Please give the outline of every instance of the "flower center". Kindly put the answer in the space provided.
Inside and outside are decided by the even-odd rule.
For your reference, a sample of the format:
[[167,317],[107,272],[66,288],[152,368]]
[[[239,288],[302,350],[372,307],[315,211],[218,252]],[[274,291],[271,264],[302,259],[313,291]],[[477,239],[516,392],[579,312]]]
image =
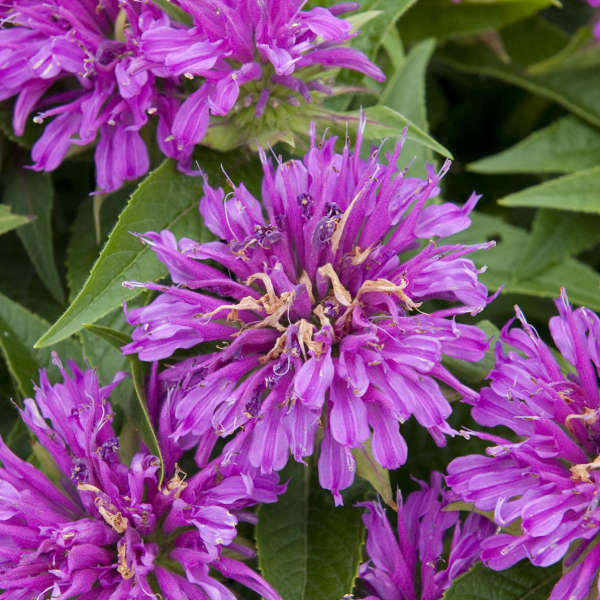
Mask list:
[[[324,341],[314,338],[319,330],[329,337],[331,344],[339,340],[344,330],[350,325],[353,310],[361,304],[361,297],[366,294],[377,293],[395,297],[400,301],[406,310],[416,310],[421,304],[413,301],[404,291],[408,283],[403,277],[399,284],[382,278],[363,282],[354,298],[342,283],[332,264],[328,263],[318,269],[319,276],[329,280],[328,294],[319,302],[314,296],[312,282],[304,271],[299,280],[303,286],[312,308],[311,315],[308,319],[304,317],[294,318],[299,309],[297,305],[301,291],[293,290],[277,294],[273,282],[267,273],[262,272],[251,275],[244,284],[249,285],[260,280],[266,293],[258,299],[248,295],[236,304],[225,304],[208,313],[197,315],[202,318],[210,319],[227,310],[226,321],[241,323],[240,330],[234,334],[235,338],[250,329],[271,328],[281,332],[271,349],[258,360],[262,365],[283,355],[302,356],[306,361],[307,351],[319,358],[326,350]],[[261,320],[251,323],[240,319],[240,311],[248,311],[261,315]],[[274,374],[279,377],[289,369],[289,361],[274,366]],[[353,260],[364,260],[369,253],[356,248]],[[290,328],[294,326],[294,340],[290,339]],[[282,323],[283,318],[287,319],[287,324]]]
[[[164,510],[155,515],[157,526],[148,531],[148,522],[155,522],[149,518],[150,514],[148,510],[138,510],[134,507],[127,507],[128,519],[101,489],[89,483],[79,482],[77,486],[78,491],[92,493],[94,498],[94,504],[100,515],[104,520],[119,536],[116,546],[117,565],[116,569],[123,579],[132,579],[136,573],[136,566],[148,567],[145,563],[154,562],[168,555],[173,541],[181,533],[181,529],[173,531],[170,535],[165,535],[160,525],[168,513],[170,505],[168,501],[161,502]],[[173,476],[160,491],[162,496],[167,496],[172,500],[178,499],[187,486],[186,474],[175,464],[175,472]],[[128,504],[132,501],[126,496],[120,499]],[[144,558],[138,556],[139,552],[143,552]]]

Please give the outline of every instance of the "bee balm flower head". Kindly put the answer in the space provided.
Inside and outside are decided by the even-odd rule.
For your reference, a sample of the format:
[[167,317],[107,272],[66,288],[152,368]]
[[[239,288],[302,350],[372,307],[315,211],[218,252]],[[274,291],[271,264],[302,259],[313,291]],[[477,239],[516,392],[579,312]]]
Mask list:
[[[379,81],[385,80],[384,73],[361,52],[346,45],[355,34],[350,23],[336,16],[359,7],[357,2],[344,2],[328,9],[321,7],[303,10],[305,0],[179,0],[179,5],[192,17],[191,27],[156,25],[142,34],[141,43],[144,54],[156,67],[173,76],[182,76],[190,93],[174,115],[172,125],[172,157],[189,154],[195,144],[203,142],[222,150],[241,144],[272,143],[280,139],[290,140],[293,128],[305,132],[308,106],[316,94],[332,94],[331,90],[322,79],[325,70],[347,68],[363,73]],[[215,130],[207,129],[211,123]]]
[[[378,503],[370,502],[362,504],[369,511],[362,517],[368,532],[366,545],[369,561],[361,566],[359,576],[370,594],[366,600],[440,600],[455,579],[470,569],[478,559],[482,540],[493,534],[495,527],[488,518],[472,513],[461,523],[458,511],[447,510],[453,499],[453,495],[442,487],[442,478],[440,472],[433,472],[431,478],[431,486],[421,483],[421,489],[410,493],[405,500],[398,494],[397,536],[393,532],[385,512]],[[451,537],[450,543],[446,548],[443,541],[447,534]]]
[[0,586],[5,597],[67,600],[73,598],[115,599],[113,600],[209,597],[221,600],[234,600],[235,596],[208,571],[212,568],[258,592],[267,599],[280,600],[271,587],[242,562],[221,555],[221,548],[233,544],[238,518],[245,518],[243,508],[258,502],[273,502],[281,489],[271,476],[241,475],[236,467],[217,458],[188,479],[174,463],[182,453],[168,440],[172,424],[170,398],[164,404],[158,433],[167,466],[164,483],[159,480],[160,460],[145,450],[134,455],[129,465],[119,459],[120,442],[111,425],[113,413],[107,398],[122,376],[106,387],[99,387],[95,371],[81,371],[71,363],[72,376],[61,367],[65,383],[51,385],[43,372],[35,400],[27,399],[21,416],[54,460],[58,469],[55,483],[30,464],[13,455],[0,439],[0,490],[0,538],[3,547]]
[[[470,251],[491,246],[444,245],[432,240],[467,228],[476,195],[463,206],[425,203],[437,194],[440,176],[429,166],[427,179],[410,178],[397,168],[401,142],[383,165],[376,149],[365,162],[347,143],[341,154],[334,151],[335,138],[317,140],[313,132],[311,146],[304,159],[272,164],[263,152],[262,206],[241,183],[228,195],[207,185],[199,207],[207,226],[221,241],[199,244],[189,239],[176,240],[169,231],[142,235],[169,269],[175,286],[145,285],[161,293],[150,305],[128,312],[129,322],[136,326],[132,341],[123,351],[138,354],[143,361],[167,358],[177,349],[188,349],[205,342],[220,340],[218,347],[169,368],[162,375],[165,384],[182,386],[185,390],[175,410],[181,423],[174,435],[185,445],[211,429],[224,436],[244,427],[245,453],[250,463],[267,473],[285,466],[289,450],[298,461],[313,452],[316,430],[323,432],[319,465],[321,483],[340,501],[339,491],[353,482],[354,461],[351,450],[363,446],[372,434],[373,455],[384,468],[396,468],[405,462],[407,448],[398,426],[413,415],[441,445],[452,430],[446,420],[452,409],[437,385],[440,380],[470,399],[476,395],[459,383],[441,364],[442,354],[478,361],[487,347],[484,334],[476,328],[454,322],[455,314],[479,312],[489,300],[472,262],[465,257]],[[447,308],[429,311],[426,302],[433,299],[443,300]],[[431,240],[420,251],[414,252],[421,240]]]
[[505,569],[525,557],[537,566],[547,566],[564,559],[562,577],[553,589],[550,600],[579,600],[593,596],[600,568],[600,511],[598,504],[600,485],[600,398],[598,390],[598,376],[600,368],[600,317],[586,308],[572,309],[564,292],[556,303],[560,315],[549,319],[550,332],[567,368],[563,369],[547,346],[517,308],[517,315],[522,328],[511,328],[512,320],[503,329],[501,340],[517,350],[505,352],[499,343],[496,349],[496,365],[490,374],[491,383],[473,409],[473,417],[485,426],[502,425],[512,430],[520,440],[515,442],[481,432],[479,436],[496,444],[486,450],[488,456],[474,455],[458,458],[449,465],[447,482],[460,497],[486,511],[494,511],[495,522],[502,528],[520,520],[522,533],[517,536],[501,533],[486,540],[482,547],[482,558],[492,569]]

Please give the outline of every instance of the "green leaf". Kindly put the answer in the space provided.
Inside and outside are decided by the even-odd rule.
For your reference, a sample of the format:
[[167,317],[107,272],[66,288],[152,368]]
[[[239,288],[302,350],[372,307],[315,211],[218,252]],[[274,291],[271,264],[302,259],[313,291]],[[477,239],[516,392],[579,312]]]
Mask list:
[[593,168],[563,176],[525,189],[507,196],[497,202],[503,206],[518,207],[532,207],[600,214],[600,165]]
[[[365,137],[369,139],[380,139],[386,137],[400,137],[404,129],[407,128],[407,140],[411,140],[427,148],[431,149],[448,158],[452,158],[451,153],[428,134],[401,114],[386,106],[377,105],[363,109],[367,122],[365,133]],[[353,111],[342,113],[338,113],[321,111],[321,125],[328,126],[337,133],[344,135],[347,127],[355,133],[359,124],[360,111]]]
[[352,31],[356,32],[362,29],[368,22],[382,14],[382,10],[365,10],[351,15],[344,18],[349,22],[352,26]]
[[495,155],[481,159],[468,165],[469,170],[480,173],[570,173],[600,164],[600,132],[574,116],[568,116],[554,122],[550,126],[535,132],[514,146]]
[[399,29],[403,40],[409,45],[426,38],[433,37],[440,39],[445,39],[455,36],[477,33],[499,28],[508,24],[527,17],[532,14],[553,3],[549,0],[496,0],[481,2],[464,0],[458,4],[450,0],[428,0],[414,5],[399,22]]
[[521,280],[534,276],[567,257],[574,256],[583,251],[594,247],[600,240],[600,217],[578,213],[567,213],[560,211],[538,210],[535,217],[529,241],[516,265],[516,277]]
[[100,231],[99,240],[91,233],[95,230],[93,203],[92,199],[85,199],[80,203],[78,213],[71,226],[66,262],[67,272],[67,281],[69,289],[69,298],[71,302],[87,280],[100,251],[126,202],[131,191],[128,187],[105,197],[103,201],[100,213],[99,226]]
[[[84,329],[79,332],[83,348],[84,353],[89,365],[97,370],[99,379],[103,385],[108,384],[113,378],[117,371],[126,370],[128,365],[127,358],[120,350],[120,346],[116,347],[112,344],[88,331]],[[110,314],[99,320],[98,325],[110,328],[112,330],[124,332],[131,329],[126,321],[122,308],[118,308]]]
[[[527,71],[531,74],[539,74],[558,69],[563,68],[566,61],[575,55],[578,50],[586,45],[589,41],[593,39],[593,31],[590,27],[584,26],[579,29],[570,39],[566,45],[558,52],[552,56],[529,66]],[[523,40],[527,40],[526,35]]]
[[[541,62],[555,60],[557,56],[569,55],[570,37],[560,29],[538,15],[518,21],[502,29],[498,41],[502,45],[504,52],[504,58],[526,68],[529,73],[531,69],[538,68]],[[484,41],[487,37],[481,36]]]
[[[179,237],[185,235],[201,242],[209,239],[209,233],[203,226],[198,211],[198,202],[202,195],[203,179],[186,176],[178,172],[173,161],[167,160],[147,177],[138,187],[129,200],[83,287],[63,315],[37,342],[38,347],[48,346],[80,330],[84,323],[93,323],[126,301],[130,300],[142,292],[144,288],[128,289],[122,288],[122,282],[127,280],[148,281],[158,280],[167,274],[166,269],[149,248],[141,243],[130,232],[160,231],[167,228]],[[223,174],[220,169],[221,163],[238,165],[227,173],[235,180],[253,181],[262,170],[255,161],[247,162],[239,152],[224,155],[202,149],[198,162],[209,177],[223,183]]]
[[13,118],[13,109],[11,104],[4,102],[0,109],[0,130],[10,141],[14,142],[25,149],[30,149],[38,138],[43,128],[39,125],[34,123],[32,118],[27,120],[24,134],[20,136],[15,135],[12,124]]
[[125,333],[117,330],[110,327],[91,324],[84,324],[85,330],[89,331],[102,338],[115,348],[120,350],[121,347],[131,342],[131,337]]
[[[24,397],[30,397],[33,393],[33,381],[38,381],[38,369],[43,368],[49,368],[52,364],[51,352],[47,349],[39,350],[32,349],[34,342],[49,325],[46,321],[0,293],[0,350],[4,357],[9,370],[16,382],[19,390]],[[54,349],[62,360],[72,359],[81,360],[81,349],[74,341],[67,341],[57,345]]]
[[[134,355],[127,356],[130,367],[135,391],[135,401],[133,406],[123,406],[127,415],[132,417],[135,428],[151,453],[160,460],[160,470],[158,488],[162,486],[164,475],[164,463],[160,446],[149,415],[145,391],[146,379],[145,365]],[[85,328],[118,349],[131,341],[130,336],[108,327],[98,325],[84,324]]]
[[428,126],[426,113],[425,92],[425,75],[428,63],[435,48],[435,39],[427,39],[415,46],[405,58],[401,67],[388,81],[381,95],[380,103],[401,114],[423,130],[427,130]]
[[50,177],[46,174],[24,169],[20,166],[8,170],[6,177],[6,187],[4,191],[4,201],[11,206],[14,211],[31,215],[35,215],[35,219],[28,225],[19,229],[17,233],[27,252],[37,273],[46,287],[57,301],[62,304],[65,300],[64,290],[58,272],[54,255],[51,218],[54,194]]
[[439,56],[451,66],[463,72],[494,77],[506,82],[520,87],[559,104],[593,125],[600,126],[600,80],[597,76],[598,64],[574,69],[568,69],[536,75],[530,75],[523,66],[513,62],[503,62],[489,49],[481,44],[474,46],[447,44]]
[[594,310],[600,310],[600,296],[598,292],[600,275],[590,267],[572,258],[565,259],[533,277],[517,279],[516,266],[520,260],[524,248],[528,245],[529,237],[526,231],[508,224],[498,217],[479,213],[471,213],[472,225],[465,231],[450,237],[448,243],[459,243],[472,244],[487,240],[497,240],[497,246],[487,251],[479,251],[470,255],[478,267],[488,266],[486,272],[480,275],[480,280],[492,290],[504,285],[504,292],[547,298],[558,298],[561,287],[566,287],[571,301],[575,304],[584,305]]
[[0,235],[28,223],[32,220],[29,216],[14,214],[11,211],[11,207],[4,204],[0,204]]
[[454,581],[452,585],[443,595],[443,600],[547,600],[554,586],[562,575],[561,564],[556,564],[545,568],[532,566],[528,560],[523,560],[512,567],[502,571],[494,571],[478,564],[465,574]]
[[186,25],[190,27],[194,25],[192,16],[173,3],[169,0],[152,0],[153,3],[166,13],[169,17],[175,21]]
[[[385,105],[403,115],[424,131],[428,132],[425,92],[425,82],[427,67],[435,47],[435,39],[425,40],[414,46],[405,58],[402,64],[390,79],[382,93],[380,104]],[[403,148],[403,157],[414,158],[414,165],[410,170],[411,175],[426,177],[425,166],[426,162],[432,163],[433,159],[431,150],[413,141],[407,141]]]
[[375,59],[378,50],[386,36],[394,27],[395,24],[402,16],[417,0],[373,0],[369,1],[361,2],[361,6],[362,10],[375,10],[380,11],[379,15],[370,21],[364,26],[360,30],[352,45],[366,53],[371,59]]
[[352,506],[335,507],[330,493],[320,487],[316,470],[298,463],[291,461],[282,473],[282,481],[290,479],[286,493],[280,497],[277,503],[261,505],[258,512],[259,518],[256,534],[259,565],[263,574],[285,600],[337,600],[352,592],[361,559],[361,549],[363,540],[362,511]]
[[391,486],[388,471],[377,462],[372,453],[371,442],[369,439],[362,447],[352,449],[352,453],[356,463],[356,474],[370,483],[373,488],[381,497],[386,504],[392,507],[397,511],[397,507]]
[[45,474],[56,486],[60,486],[62,481],[64,480],[64,474],[59,468],[54,458],[47,449],[39,441],[35,441],[32,445],[32,453],[29,462],[34,466]]
[[403,44],[396,28],[391,28],[386,33],[382,39],[381,44],[385,50],[391,62],[391,66],[394,73],[401,68],[404,61],[405,55]]

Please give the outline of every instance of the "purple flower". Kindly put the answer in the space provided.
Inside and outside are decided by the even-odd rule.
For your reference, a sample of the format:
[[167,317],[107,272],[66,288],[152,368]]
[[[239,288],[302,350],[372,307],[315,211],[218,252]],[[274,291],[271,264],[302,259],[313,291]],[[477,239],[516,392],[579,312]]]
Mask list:
[[128,2],[116,0],[49,0],[42,2],[34,0],[15,0],[2,9],[3,27],[0,31],[0,100],[16,96],[13,123],[15,134],[22,135],[31,111],[38,111],[32,120],[40,124],[51,118],[31,151],[35,170],[51,171],[61,163],[71,145],[87,145],[98,139],[95,154],[98,191],[108,192],[119,188],[125,179],[135,179],[146,173],[149,165],[148,152],[139,131],[147,124],[149,115],[157,113],[161,121],[168,117],[167,98],[173,93],[177,80],[167,77],[160,83],[166,97],[156,85],[156,76],[140,54],[139,39],[145,28],[169,25],[169,19],[150,2]]
[[255,517],[242,509],[257,502],[273,502],[281,490],[272,476],[240,474],[238,466],[221,458],[208,463],[188,479],[175,463],[182,453],[168,440],[173,422],[170,398],[165,401],[160,420],[159,436],[168,465],[164,484],[159,482],[159,460],[144,450],[134,455],[129,466],[121,461],[119,441],[112,427],[113,412],[107,398],[125,374],[119,374],[110,386],[99,387],[95,371],[81,371],[71,363],[72,377],[61,367],[64,383],[51,385],[43,371],[35,400],[27,399],[21,416],[55,462],[58,470],[52,481],[38,469],[14,455],[0,439],[0,537],[2,548],[0,564],[0,586],[6,599],[36,598],[114,600],[161,598],[206,598],[234,600],[235,596],[208,571],[213,568],[272,600],[280,598],[256,573],[242,563],[221,554],[222,547],[241,550],[234,542],[238,519],[249,520]]
[[[431,477],[431,487],[421,482],[421,489],[408,495],[404,503],[398,492],[397,536],[394,534],[385,513],[380,504],[374,502],[362,503],[369,511],[362,517],[368,532],[366,547],[370,561],[361,565],[359,575],[369,593],[369,600],[439,600],[455,579],[472,567],[479,557],[482,540],[493,534],[495,527],[486,517],[471,513],[461,525],[459,512],[445,509],[453,500],[452,494],[442,489],[440,473],[434,472]],[[450,540],[449,547],[444,545],[444,539],[448,533]]]
[[573,311],[563,291],[556,304],[560,315],[549,319],[550,332],[562,357],[560,363],[517,308],[517,316],[523,328],[511,328],[512,320],[503,328],[501,340],[515,349],[505,352],[499,343],[496,348],[496,365],[490,374],[491,385],[482,391],[480,399],[473,409],[473,417],[485,426],[504,425],[515,433],[519,441],[512,442],[494,435],[481,433],[476,435],[497,444],[487,449],[488,456],[473,455],[455,459],[449,466],[447,481],[456,493],[482,510],[493,511],[496,523],[502,527],[521,521],[522,534],[516,536],[500,533],[483,542],[482,559],[493,569],[505,569],[525,557],[537,566],[548,566],[564,558],[564,574],[553,590],[549,600],[583,600],[600,571],[600,510],[598,506],[600,487],[600,438],[598,376],[600,365],[600,318],[585,307]]
[[[123,350],[150,361],[169,357],[176,349],[196,348],[194,356],[166,370],[161,377],[166,384],[181,386],[184,391],[175,411],[180,422],[174,436],[187,447],[211,429],[224,436],[242,427],[249,463],[266,473],[284,468],[290,450],[297,461],[313,453],[316,429],[324,430],[319,464],[320,482],[341,501],[339,491],[353,482],[355,463],[350,449],[360,447],[372,436],[373,457],[384,467],[395,469],[406,462],[406,445],[397,425],[414,415],[441,446],[447,434],[455,433],[446,420],[452,409],[437,384],[440,380],[473,401],[477,395],[462,385],[441,365],[442,354],[479,361],[488,345],[480,329],[454,322],[454,314],[479,312],[489,300],[473,264],[464,255],[494,243],[476,246],[444,245],[431,241],[410,257],[401,258],[401,253],[418,248],[421,241],[448,235],[466,228],[477,197],[473,195],[463,208],[448,203],[424,205],[437,194],[440,176],[429,166],[427,180],[409,178],[396,167],[402,144],[398,144],[387,165],[379,164],[377,150],[365,162],[359,156],[360,138],[355,153],[346,145],[341,155],[334,151],[335,137],[316,141],[313,131],[311,146],[303,161],[278,162],[275,169],[263,152],[262,202],[268,217],[264,218],[261,205],[241,183],[228,195],[207,185],[199,207],[207,227],[222,241],[199,244],[189,239],[176,240],[169,231],[142,235],[168,268],[175,286],[144,285],[161,293],[152,303],[126,315],[135,329],[132,342]],[[424,313],[424,300],[445,300],[445,308]],[[212,351],[199,344],[220,341]]]
[[257,139],[273,141],[284,137],[297,118],[298,110],[288,109],[311,101],[314,92],[329,94],[333,91],[318,78],[324,70],[343,67],[361,72],[379,81],[385,79],[383,72],[358,50],[341,46],[354,36],[351,24],[335,15],[359,8],[356,2],[347,2],[329,8],[317,7],[310,10],[302,10],[305,0],[179,0],[179,5],[193,17],[193,27],[186,28],[174,23],[169,25],[156,23],[142,34],[141,45],[144,54],[154,67],[169,75],[198,81],[175,114],[172,123],[172,135],[175,141],[171,156],[187,155],[205,136],[210,122],[216,125],[215,136],[209,141],[221,149],[244,142],[255,143]]
[[[205,137],[213,115],[213,124],[219,125],[211,145],[230,146],[255,142],[256,138],[274,141],[287,135],[278,131],[285,123],[286,133],[295,118],[288,109],[312,98],[313,92],[332,93],[317,77],[324,69],[344,67],[354,69],[382,81],[384,74],[359,51],[339,46],[352,38],[351,24],[334,15],[359,7],[356,3],[345,3],[329,9],[318,7],[303,12],[303,0],[208,0],[201,2],[178,0],[173,4],[189,13],[193,27],[174,22],[152,2],[108,0],[99,3],[95,0],[14,0],[0,9],[3,27],[0,31],[0,100],[16,97],[13,122],[15,134],[22,135],[28,118],[35,111],[34,122],[40,124],[51,118],[32,150],[33,169],[50,171],[58,167],[72,145],[84,146],[97,141],[95,156],[98,191],[107,192],[120,188],[124,180],[136,179],[147,172],[150,160],[141,132],[152,114],[158,117],[157,139],[161,152],[177,160],[184,173],[197,174],[191,167],[193,147]],[[215,117],[238,116],[235,125],[229,129]]]

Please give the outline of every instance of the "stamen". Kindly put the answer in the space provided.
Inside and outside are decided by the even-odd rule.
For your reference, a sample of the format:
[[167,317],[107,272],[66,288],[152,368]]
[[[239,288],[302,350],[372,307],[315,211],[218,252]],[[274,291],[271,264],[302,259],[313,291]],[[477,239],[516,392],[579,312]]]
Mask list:
[[334,232],[332,236],[332,243],[331,241],[332,253],[335,255],[337,251],[346,223],[353,208],[356,203],[361,195],[366,186],[366,182],[361,189],[357,193],[354,197],[349,205],[342,215],[337,224]]
[[270,351],[266,355],[259,357],[259,362],[262,366],[268,362],[277,358],[281,355],[286,344],[287,336],[287,330],[277,339],[274,345]]
[[123,533],[127,530],[128,526],[128,521],[127,517],[124,517],[120,511],[115,513],[113,513],[108,510],[102,505],[102,500],[97,497],[95,502],[97,506],[98,510],[100,514],[109,525],[119,534]]
[[[273,284],[269,276],[265,273],[255,273],[248,278],[245,283],[247,285],[251,285],[254,281],[258,280],[262,281],[263,284],[267,293],[268,298],[272,306],[274,307],[279,304],[279,300],[275,292]],[[273,312],[272,310],[270,311],[265,305],[266,312]]]
[[227,304],[219,306],[214,310],[208,313],[200,313],[198,316],[202,318],[209,319],[224,310],[229,310],[231,311],[227,317],[227,320],[232,321],[238,320],[238,312],[241,310],[248,310],[262,312],[263,308],[259,302],[255,298],[248,296],[243,298],[238,304]]
[[575,481],[579,480],[585,483],[591,483],[592,481],[590,475],[589,470],[593,470],[600,469],[600,454],[591,463],[574,465],[570,468],[571,474],[571,479]]
[[119,558],[117,570],[124,580],[130,579],[134,577],[135,573],[133,564],[131,568],[127,565],[126,550],[127,547],[125,543],[122,543],[118,549],[118,558]]
[[168,495],[175,490],[174,498],[179,498],[180,495],[187,486],[188,485],[186,481],[187,475],[183,470],[182,471],[176,463],[175,466],[175,473],[162,491],[163,495]]
[[360,249],[357,245],[354,249],[351,259],[352,265],[356,266],[361,264],[368,258],[372,251],[371,246],[362,251]]
[[352,303],[352,298],[350,294],[342,284],[331,263],[327,263],[326,265],[319,267],[318,272],[321,276],[329,278],[333,288],[333,292],[336,299],[342,306],[349,307]]
[[592,409],[588,407],[584,407],[584,412],[580,414],[569,414],[565,420],[565,425],[568,430],[572,433],[574,433],[573,429],[573,425],[570,421],[581,420],[584,425],[593,425],[597,423],[598,419],[598,410]]
[[360,287],[356,297],[359,298],[361,294],[372,292],[381,292],[396,295],[405,305],[409,310],[416,310],[423,304],[414,302],[402,291],[407,287],[408,283],[404,278],[400,284],[396,284],[384,278],[381,278],[376,280],[367,280]]
[[298,323],[298,341],[304,360],[307,359],[304,347],[305,345],[317,357],[321,355],[324,350],[324,346],[323,342],[313,340],[314,326],[303,318]]
[[313,291],[312,281],[304,269],[301,275],[298,280],[300,284],[305,284],[309,298],[312,304],[316,302]]

